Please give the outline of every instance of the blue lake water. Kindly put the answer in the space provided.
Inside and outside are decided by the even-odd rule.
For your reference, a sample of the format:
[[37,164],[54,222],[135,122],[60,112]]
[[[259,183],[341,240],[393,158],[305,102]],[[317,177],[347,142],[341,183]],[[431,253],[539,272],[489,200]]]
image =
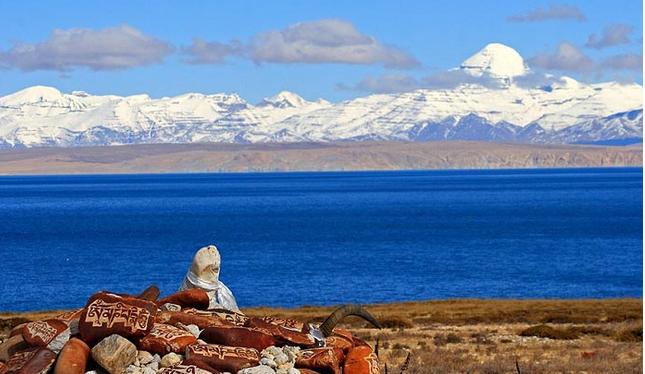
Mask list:
[[232,289],[241,306],[271,305],[284,306],[454,298],[577,298],[642,297],[642,168],[596,169],[304,173],[0,177],[0,310],[33,310],[82,306],[89,295],[101,289],[135,293],[154,282],[165,294],[177,289],[196,249],[214,242],[222,254],[222,280]]

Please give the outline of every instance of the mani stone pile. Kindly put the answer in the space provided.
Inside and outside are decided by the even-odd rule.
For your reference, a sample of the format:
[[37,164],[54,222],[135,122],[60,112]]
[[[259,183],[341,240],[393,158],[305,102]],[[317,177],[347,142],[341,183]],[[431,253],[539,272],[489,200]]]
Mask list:
[[159,290],[152,286],[138,296],[101,292],[94,294],[82,309],[65,313],[50,319],[31,322],[16,326],[0,345],[0,374],[43,374],[51,372],[55,374],[213,374],[226,373],[249,374],[372,374],[381,372],[377,356],[369,345],[346,330],[334,327],[340,320],[350,314],[360,316],[380,328],[378,322],[360,306],[345,306],[336,310],[319,326],[295,320],[267,317],[259,318],[249,317],[241,313],[222,309],[209,310],[209,293],[199,288],[184,290],[159,300]]

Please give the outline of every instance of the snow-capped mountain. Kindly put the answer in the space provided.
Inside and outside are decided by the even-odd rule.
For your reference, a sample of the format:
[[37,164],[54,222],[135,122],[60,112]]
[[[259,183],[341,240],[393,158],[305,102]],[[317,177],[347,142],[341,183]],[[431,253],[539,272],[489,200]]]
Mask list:
[[153,99],[146,95],[126,96],[98,96],[79,91],[65,94],[52,87],[34,86],[0,98],[0,147],[103,145],[154,143],[225,142],[229,143],[358,141],[363,140],[406,140],[417,141],[462,139],[492,141],[512,141],[550,143],[637,142],[642,140],[642,85],[613,82],[586,84],[567,77],[549,77],[550,84],[530,84],[534,75],[519,53],[507,46],[494,43],[486,46],[452,71],[472,78],[453,88],[416,90],[402,93],[371,95],[333,104],[324,100],[308,101],[294,93],[284,91],[253,105],[235,94],[191,94]]

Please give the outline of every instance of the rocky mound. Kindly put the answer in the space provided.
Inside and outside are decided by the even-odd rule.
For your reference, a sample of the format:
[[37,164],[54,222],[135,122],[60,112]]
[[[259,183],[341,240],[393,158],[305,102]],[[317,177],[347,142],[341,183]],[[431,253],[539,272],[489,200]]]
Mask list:
[[123,374],[206,374],[233,373],[256,374],[289,373],[370,374],[380,372],[378,358],[371,346],[346,330],[334,327],[347,315],[357,315],[380,327],[377,321],[360,306],[344,306],[335,311],[320,326],[296,320],[270,317],[248,317],[242,313],[221,309],[209,309],[210,295],[202,289],[184,290],[159,300],[159,290],[152,285],[140,295],[127,295],[108,292],[99,292],[90,297],[84,308],[59,315],[53,318],[25,323],[14,327],[8,338],[0,344],[0,374],[42,374],[50,372],[57,374]]

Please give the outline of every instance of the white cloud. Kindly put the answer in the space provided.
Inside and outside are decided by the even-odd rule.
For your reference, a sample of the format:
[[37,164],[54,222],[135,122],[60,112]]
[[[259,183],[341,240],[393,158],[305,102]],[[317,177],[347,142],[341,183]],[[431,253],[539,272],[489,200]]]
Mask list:
[[614,24],[605,28],[600,36],[593,34],[589,35],[588,39],[585,46],[590,48],[601,49],[613,46],[630,43],[630,35],[633,31],[633,27],[625,24]]
[[546,9],[540,8],[534,9],[522,14],[518,14],[507,17],[507,20],[513,22],[537,22],[549,20],[572,20],[580,22],[585,21],[586,17],[582,11],[578,7],[570,5],[553,5]]
[[463,70],[454,69],[434,74],[423,78],[422,81],[425,87],[443,89],[451,89],[463,84],[476,84],[490,88],[499,88],[503,86],[503,81],[488,74],[484,74],[477,76],[470,74]]
[[544,52],[533,57],[528,60],[530,66],[536,67],[547,70],[554,70],[580,72],[589,71],[593,69],[594,65],[593,61],[574,45],[567,42],[562,42],[554,52]]
[[627,70],[642,71],[643,67],[643,57],[641,54],[629,53],[625,53],[627,54],[622,54],[611,56],[602,61],[601,66],[606,69],[617,70]]
[[350,22],[334,19],[325,19],[321,20],[296,23],[281,30],[272,30],[259,33],[253,36],[247,45],[236,43],[223,44],[216,42],[211,43],[199,41],[185,50],[191,56],[191,60],[200,63],[222,63],[227,56],[233,55],[250,59],[257,63],[303,63],[310,64],[333,63],[371,65],[376,64],[396,68],[410,68],[418,65],[418,60],[396,47],[385,45],[372,37],[361,33]]
[[410,91],[421,87],[420,82],[414,77],[404,74],[386,74],[379,76],[368,76],[357,83],[352,85],[348,85],[341,83],[337,85],[337,89],[376,93],[393,93]]
[[114,70],[158,63],[173,50],[168,43],[144,34],[140,31],[128,25],[114,27],[97,30],[82,28],[75,28],[66,30],[54,29],[46,41],[34,44],[24,43],[16,44],[8,50],[0,53],[0,63],[6,67],[20,69],[25,71],[42,70],[68,71],[78,67],[85,67],[95,70]]
[[368,76],[357,83],[352,85],[338,84],[337,88],[343,90],[349,90],[374,93],[387,93],[406,92],[421,88],[428,89],[451,89],[464,84],[476,84],[493,89],[500,88],[505,84],[498,79],[487,74],[479,76],[474,76],[462,70],[450,70],[418,78],[405,74],[386,74],[379,76]]
[[237,42],[232,42],[228,44],[216,42],[208,42],[196,37],[190,46],[184,49],[184,52],[190,56],[187,62],[194,64],[215,64],[224,63],[229,56],[241,54],[243,49],[241,45]]

